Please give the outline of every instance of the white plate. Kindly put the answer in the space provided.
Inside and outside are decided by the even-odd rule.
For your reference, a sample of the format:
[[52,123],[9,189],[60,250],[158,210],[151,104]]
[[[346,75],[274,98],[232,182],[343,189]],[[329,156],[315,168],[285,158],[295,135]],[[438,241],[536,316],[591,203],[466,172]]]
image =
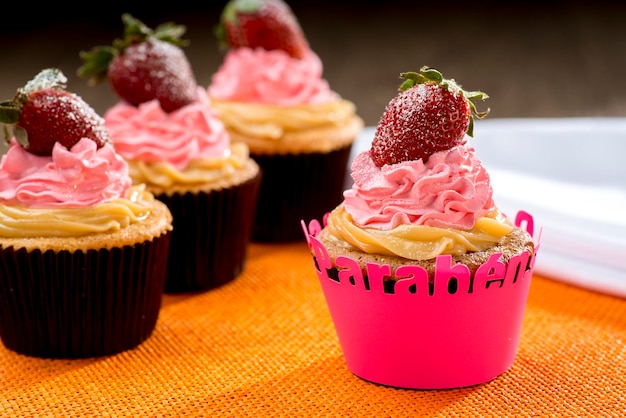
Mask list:
[[[621,297],[626,297],[626,162],[626,118],[566,118],[552,119],[531,118],[527,119],[486,119],[475,122],[474,137],[469,139],[491,176],[496,204],[506,213],[515,213],[521,209],[533,214],[536,226],[542,226],[541,245],[535,268],[538,274],[585,288]],[[358,138],[352,152],[352,159],[359,152],[369,149],[375,128],[367,127]],[[352,181],[348,175],[345,186],[350,188]]]

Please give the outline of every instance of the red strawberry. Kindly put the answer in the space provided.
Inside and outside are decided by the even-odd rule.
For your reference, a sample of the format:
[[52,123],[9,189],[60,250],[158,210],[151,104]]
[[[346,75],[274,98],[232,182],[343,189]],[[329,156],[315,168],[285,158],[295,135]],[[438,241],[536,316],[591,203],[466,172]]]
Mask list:
[[51,155],[54,145],[57,141],[69,149],[82,138],[86,137],[94,141],[100,149],[110,138],[104,124],[104,119],[99,115],[81,98],[75,94],[64,90],[67,79],[59,69],[47,69],[42,71],[22,88],[18,89],[16,95],[13,100],[0,103],[0,122],[10,125],[12,129],[5,130],[7,142],[13,135],[27,151],[37,155]]
[[420,159],[427,161],[428,157],[436,152],[446,150],[458,145],[464,144],[466,134],[473,137],[473,117],[483,118],[489,111],[478,113],[471,99],[485,100],[489,97],[483,92],[465,92],[453,79],[445,80],[439,71],[423,66],[419,73],[412,72],[402,73],[401,77],[406,79],[400,87],[400,93],[389,102],[376,129],[370,152],[371,158],[378,167],[389,164]]
[[215,30],[216,36],[223,47],[247,47],[254,48],[259,47],[269,50],[283,50],[293,57],[299,59],[303,58],[308,50],[309,46],[298,21],[289,6],[283,0],[230,0],[223,10],[220,21]]
[[80,55],[84,63],[78,70],[78,75],[88,79],[93,85],[107,78],[116,94],[122,99],[135,106],[150,100],[157,99],[164,111],[171,112],[195,101],[197,96],[197,83],[189,61],[181,48],[186,43],[179,38],[186,30],[185,26],[166,23],[159,26],[153,31],[140,21],[125,13],[122,17],[125,27],[125,37],[114,41],[112,47],[108,46],[95,47],[89,52],[81,52]]

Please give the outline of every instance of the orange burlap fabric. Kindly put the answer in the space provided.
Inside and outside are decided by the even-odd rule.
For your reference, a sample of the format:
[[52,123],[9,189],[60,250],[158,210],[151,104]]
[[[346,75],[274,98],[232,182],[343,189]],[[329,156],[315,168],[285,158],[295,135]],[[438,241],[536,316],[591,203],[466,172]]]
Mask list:
[[469,388],[425,391],[388,388],[364,381],[352,374],[345,366],[341,350],[305,242],[288,244],[251,244],[246,271],[232,283],[208,292],[164,297],[164,305],[154,334],[137,348],[114,356],[82,360],[45,360],[18,355],[0,346],[0,416],[24,417],[187,416],[227,417],[238,416],[325,416],[406,417],[410,416],[567,417],[624,416],[626,409],[626,300],[592,292],[540,277],[533,278],[517,357],[512,367],[493,381]]

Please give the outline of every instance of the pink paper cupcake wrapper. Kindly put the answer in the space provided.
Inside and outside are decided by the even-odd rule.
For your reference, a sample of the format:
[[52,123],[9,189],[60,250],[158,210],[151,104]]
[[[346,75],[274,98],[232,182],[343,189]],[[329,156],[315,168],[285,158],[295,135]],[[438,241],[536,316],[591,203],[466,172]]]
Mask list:
[[[309,246],[314,256],[314,263],[348,368],[356,375],[368,381],[395,387],[418,389],[438,389],[464,387],[487,382],[502,374],[513,364],[518,347],[523,317],[539,243],[537,239],[534,255],[524,252],[514,257],[506,264],[498,261],[500,254],[494,254],[471,275],[468,267],[462,264],[453,264],[451,256],[442,255],[436,258],[434,286],[429,286],[428,275],[421,267],[408,265],[395,273],[408,278],[397,281],[391,294],[384,289],[383,277],[390,274],[389,265],[368,264],[366,279],[362,276],[358,261],[345,257],[335,262],[341,265],[341,272],[333,265],[323,244],[314,237],[321,226],[314,220],[306,233]],[[532,236],[533,225],[532,216],[520,211],[517,220],[518,224],[524,223]],[[448,286],[452,280],[457,286]]]

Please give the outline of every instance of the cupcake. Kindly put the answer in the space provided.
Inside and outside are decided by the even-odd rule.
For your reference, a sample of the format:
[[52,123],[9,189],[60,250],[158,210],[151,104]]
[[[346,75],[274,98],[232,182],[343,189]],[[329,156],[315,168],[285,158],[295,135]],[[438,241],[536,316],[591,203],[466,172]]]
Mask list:
[[474,116],[483,118],[487,112],[477,112],[473,101],[488,98],[483,92],[466,92],[452,80],[447,80],[436,70],[424,67],[418,72],[402,73],[405,80],[398,95],[389,102],[376,128],[370,149],[357,154],[351,166],[352,188],[345,191],[343,201],[324,218],[323,225],[312,219],[305,232],[317,272],[348,368],[362,379],[389,386],[420,389],[454,388],[484,383],[503,373],[512,365],[517,351],[523,316],[538,245],[532,238],[534,228],[532,215],[521,211],[513,218],[508,218],[495,204],[489,175],[467,139],[472,136]]
[[250,157],[247,144],[231,143],[230,136],[212,108],[206,90],[197,86],[192,68],[180,46],[185,43],[178,38],[186,31],[184,26],[164,24],[152,30],[130,15],[124,14],[125,37],[114,42],[114,47],[97,47],[81,54],[84,63],[77,73],[95,83],[106,78],[121,100],[104,113],[105,123],[117,152],[127,160],[134,184],[146,184],[147,189],[167,205],[172,213],[174,229],[172,233],[165,291],[171,293],[208,290],[223,285],[238,277],[245,267],[261,176],[259,165]]
[[114,354],[136,347],[152,334],[160,311],[172,222],[170,211],[141,185],[132,185],[127,164],[112,146],[102,118],[78,96],[65,90],[66,77],[58,69],[45,69],[18,91],[14,99],[0,103],[0,122],[4,123],[10,147],[0,162],[0,337],[6,348],[25,355],[48,358],[81,358]]
[[233,141],[247,144],[253,157],[262,168],[263,177],[252,236],[252,240],[270,242],[303,240],[302,233],[298,225],[301,219],[318,218],[341,202],[351,146],[363,127],[363,120],[357,115],[355,104],[339,96],[322,77],[323,66],[319,56],[311,49],[292,10],[282,0],[231,0],[225,7],[216,31],[218,38],[226,50],[223,62],[213,75],[207,91]]

